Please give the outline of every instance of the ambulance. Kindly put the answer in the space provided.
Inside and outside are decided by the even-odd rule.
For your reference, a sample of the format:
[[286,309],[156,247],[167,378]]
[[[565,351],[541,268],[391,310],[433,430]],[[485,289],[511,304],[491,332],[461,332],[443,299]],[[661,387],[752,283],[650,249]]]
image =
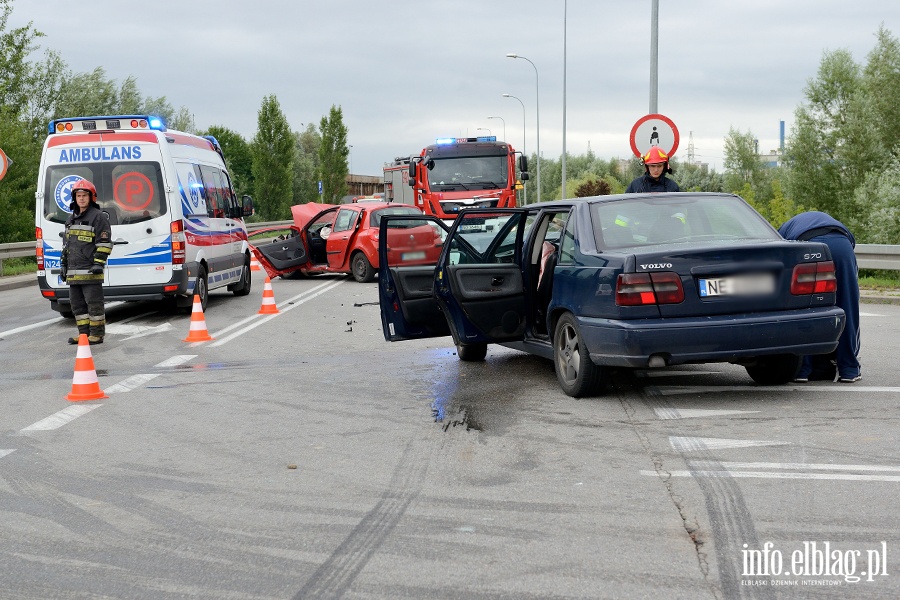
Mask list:
[[171,306],[189,310],[196,293],[205,311],[210,290],[225,289],[240,297],[251,292],[250,251],[244,218],[253,214],[251,197],[237,200],[219,143],[211,136],[202,137],[167,129],[160,118],[148,115],[128,115],[67,118],[50,121],[42,154],[36,192],[36,251],[39,285],[42,296],[50,301],[51,308],[66,316],[72,316],[68,286],[60,278],[60,260],[65,222],[71,213],[72,185],[83,177],[95,185],[101,210],[108,215],[112,232],[113,250],[107,262],[104,284],[105,301],[168,300]]

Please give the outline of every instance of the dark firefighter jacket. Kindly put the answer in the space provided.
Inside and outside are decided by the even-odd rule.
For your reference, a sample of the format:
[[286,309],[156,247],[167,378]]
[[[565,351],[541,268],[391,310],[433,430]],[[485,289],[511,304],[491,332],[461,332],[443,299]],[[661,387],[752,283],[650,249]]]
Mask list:
[[[107,216],[92,202],[83,213],[70,215],[66,223],[61,260],[62,269],[66,276],[66,283],[73,284],[103,283],[104,279],[103,269],[112,250],[111,229]],[[90,271],[94,267],[95,274]]]
[[680,188],[674,180],[667,178],[664,173],[657,179],[651,178],[648,172],[642,176],[637,178],[630,183],[625,193],[669,192],[681,192]]

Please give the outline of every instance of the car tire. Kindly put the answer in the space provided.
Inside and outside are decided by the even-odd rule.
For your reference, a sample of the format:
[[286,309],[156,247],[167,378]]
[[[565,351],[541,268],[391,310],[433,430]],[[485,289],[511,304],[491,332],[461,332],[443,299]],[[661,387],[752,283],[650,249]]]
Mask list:
[[800,369],[802,357],[797,355],[785,354],[759,357],[751,364],[745,365],[745,369],[753,381],[761,385],[783,385],[793,380]]
[[366,283],[374,281],[376,274],[375,270],[363,252],[356,252],[351,259],[351,269],[353,277],[357,282]]
[[[205,314],[208,302],[208,287],[207,272],[205,267],[201,265],[199,268],[197,279],[194,289],[194,295],[200,296],[201,306]],[[188,313],[193,312],[193,297],[192,295],[190,303],[183,307],[182,310]]]
[[244,264],[241,277],[241,280],[238,286],[232,290],[235,296],[245,296],[250,295],[252,283],[250,261],[250,257],[245,256]]
[[458,343],[456,346],[459,359],[468,362],[477,362],[484,361],[487,351],[487,343],[463,344]]
[[603,368],[593,363],[586,348],[573,315],[566,313],[560,317],[555,327],[553,339],[553,355],[555,370],[560,387],[567,395],[578,398],[600,394],[604,382],[603,373]]

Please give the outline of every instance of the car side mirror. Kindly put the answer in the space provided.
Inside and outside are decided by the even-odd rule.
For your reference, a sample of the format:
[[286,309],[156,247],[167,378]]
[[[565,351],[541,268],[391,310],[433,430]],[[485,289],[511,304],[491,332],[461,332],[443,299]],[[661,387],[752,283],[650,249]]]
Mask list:
[[528,171],[527,158],[525,155],[520,155],[518,159],[518,167],[520,171],[524,173]]
[[520,175],[519,179],[522,181],[528,181],[530,178],[528,173],[526,172],[521,172]]
[[242,216],[247,217],[254,215],[253,202],[251,196],[245,194],[242,198]]

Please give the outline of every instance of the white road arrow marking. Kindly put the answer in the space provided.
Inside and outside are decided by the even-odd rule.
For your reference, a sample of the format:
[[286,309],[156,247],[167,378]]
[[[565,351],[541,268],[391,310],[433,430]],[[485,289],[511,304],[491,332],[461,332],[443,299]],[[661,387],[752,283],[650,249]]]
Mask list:
[[713,450],[735,448],[741,448],[765,446],[770,446],[789,445],[789,442],[775,441],[746,440],[691,437],[669,436],[670,444],[674,450],[681,452],[688,452],[708,449]]
[[758,413],[762,411],[723,410],[693,409],[683,409],[663,407],[653,408],[658,418],[665,420],[672,419],[695,418],[714,417]]

